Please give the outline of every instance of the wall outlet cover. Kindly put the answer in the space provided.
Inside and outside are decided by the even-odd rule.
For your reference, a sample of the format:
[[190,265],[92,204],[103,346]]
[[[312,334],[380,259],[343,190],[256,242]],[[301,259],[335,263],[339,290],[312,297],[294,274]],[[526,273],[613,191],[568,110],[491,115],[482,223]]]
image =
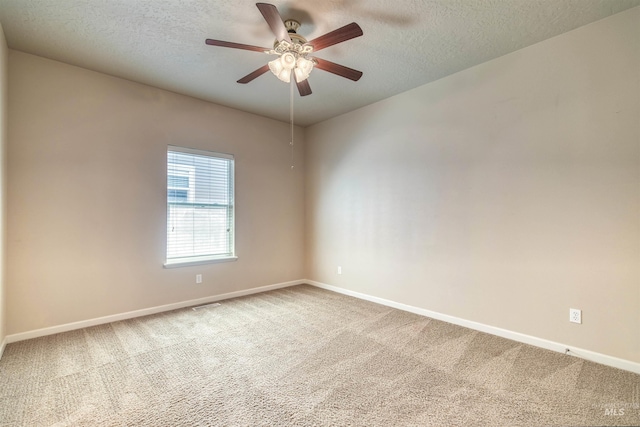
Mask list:
[[570,322],[581,324],[581,310],[577,309],[570,308],[570,319],[569,317]]

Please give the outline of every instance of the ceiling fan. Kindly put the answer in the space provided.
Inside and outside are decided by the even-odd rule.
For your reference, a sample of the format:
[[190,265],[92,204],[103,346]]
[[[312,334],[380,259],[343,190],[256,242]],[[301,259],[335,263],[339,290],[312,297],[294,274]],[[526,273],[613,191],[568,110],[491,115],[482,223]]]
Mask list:
[[357,70],[319,58],[310,56],[313,53],[337,44],[364,35],[359,25],[354,22],[309,41],[297,33],[300,23],[292,19],[283,21],[275,5],[264,3],[257,3],[256,5],[276,37],[273,49],[212,39],[206,39],[207,45],[247,50],[276,55],[279,57],[240,79],[237,83],[246,84],[270,70],[281,80],[288,83],[293,75],[299,92],[302,97],[312,93],[307,78],[314,67],[357,82],[363,73]]

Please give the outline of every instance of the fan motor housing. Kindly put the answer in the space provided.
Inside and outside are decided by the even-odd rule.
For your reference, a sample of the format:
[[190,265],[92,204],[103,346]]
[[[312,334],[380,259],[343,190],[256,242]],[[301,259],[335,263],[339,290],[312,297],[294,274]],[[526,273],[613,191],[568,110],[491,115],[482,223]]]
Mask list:
[[[299,29],[301,25],[298,21],[292,19],[288,19],[284,21],[285,27],[291,40],[293,44],[303,45],[307,43],[307,39],[297,33],[298,28]],[[274,46],[275,50],[281,42],[275,39]]]

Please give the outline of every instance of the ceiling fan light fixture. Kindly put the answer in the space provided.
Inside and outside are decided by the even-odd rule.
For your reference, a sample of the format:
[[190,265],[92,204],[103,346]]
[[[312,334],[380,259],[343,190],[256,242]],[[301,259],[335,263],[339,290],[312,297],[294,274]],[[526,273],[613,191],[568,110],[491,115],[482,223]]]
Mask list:
[[269,62],[269,68],[274,75],[284,82],[289,83],[291,78],[291,71],[295,72],[296,81],[300,82],[308,78],[313,68],[314,62],[301,56],[299,56],[291,52],[285,52],[277,59]]
[[305,81],[309,76],[313,68],[314,63],[310,60],[303,57],[299,57],[296,63],[296,67],[294,70],[297,82]]

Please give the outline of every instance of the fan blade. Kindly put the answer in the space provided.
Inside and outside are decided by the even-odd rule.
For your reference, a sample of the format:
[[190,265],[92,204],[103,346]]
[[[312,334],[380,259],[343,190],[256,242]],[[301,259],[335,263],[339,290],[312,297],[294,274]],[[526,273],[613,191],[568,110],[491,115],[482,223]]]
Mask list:
[[269,65],[265,65],[263,66],[244,77],[237,81],[237,83],[245,84],[250,82],[256,78],[269,71]]
[[331,46],[363,35],[363,32],[359,25],[354,22],[317,38],[308,42],[308,44],[312,45],[315,52]]
[[224,47],[254,51],[260,52],[264,53],[269,51],[269,49],[251,45],[242,44],[211,39],[206,39],[206,44],[208,45]]
[[274,5],[265,3],[256,3],[256,5],[262,14],[264,18],[270,27],[277,40],[280,41],[285,40],[291,43],[292,42],[287,30],[281,17],[277,9]]
[[362,77],[363,73],[360,71],[337,64],[323,59],[317,58],[313,58],[316,64],[315,67],[328,72],[347,78],[354,81],[358,81]]
[[[312,92],[309,84],[308,79],[302,80],[304,81],[298,82],[296,78],[296,83],[300,96],[306,96],[311,94]],[[294,76],[295,78],[295,73]]]

